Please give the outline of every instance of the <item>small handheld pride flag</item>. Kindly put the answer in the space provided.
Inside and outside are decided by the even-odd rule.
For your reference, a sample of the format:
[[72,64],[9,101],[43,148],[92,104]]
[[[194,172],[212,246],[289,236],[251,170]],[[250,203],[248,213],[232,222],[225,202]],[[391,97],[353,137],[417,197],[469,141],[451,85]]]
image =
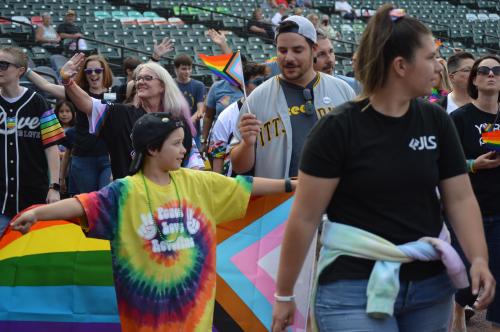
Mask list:
[[220,78],[225,80],[234,86],[238,87],[243,93],[245,88],[244,84],[244,80],[243,71],[240,53],[236,52],[234,53],[211,56],[208,56],[203,54],[199,54],[200,58],[209,69],[216,75]]
[[495,130],[495,126],[499,118],[500,112],[500,105],[496,116],[496,117],[492,124],[489,124],[482,133],[481,136],[482,140],[490,151],[493,151],[500,152],[500,130]]

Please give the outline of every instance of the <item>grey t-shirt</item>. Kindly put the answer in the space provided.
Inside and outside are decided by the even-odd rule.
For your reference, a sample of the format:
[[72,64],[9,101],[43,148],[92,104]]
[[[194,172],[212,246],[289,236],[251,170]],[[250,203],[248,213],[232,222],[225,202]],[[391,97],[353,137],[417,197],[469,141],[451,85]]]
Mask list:
[[[318,119],[318,118],[314,109],[314,102],[313,87],[318,81],[320,77],[317,75],[305,88],[280,79],[280,83],[282,87],[288,106],[288,112],[290,117],[292,129],[292,153],[289,172],[288,176],[293,177],[298,176],[299,163],[304,141]],[[306,100],[304,93],[304,89],[309,89],[311,98],[310,100]]]

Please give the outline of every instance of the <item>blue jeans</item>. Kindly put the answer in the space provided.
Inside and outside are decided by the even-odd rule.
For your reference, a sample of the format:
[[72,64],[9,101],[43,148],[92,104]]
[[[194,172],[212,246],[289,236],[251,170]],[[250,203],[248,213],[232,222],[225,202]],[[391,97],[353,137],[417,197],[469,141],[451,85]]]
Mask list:
[[99,190],[100,189],[110,183],[111,171],[109,156],[92,157],[88,157],[72,156],[71,160],[70,177],[70,184],[69,193],[73,195],[81,193],[87,193]]
[[394,316],[384,319],[372,318],[366,314],[367,297],[366,292],[368,280],[342,280],[319,286],[315,304],[315,316],[319,331],[338,332],[399,332],[447,332],[451,319],[453,299],[453,295],[456,290],[453,286],[447,274],[443,273],[438,276],[419,281],[409,282],[401,282],[400,289],[394,307]]

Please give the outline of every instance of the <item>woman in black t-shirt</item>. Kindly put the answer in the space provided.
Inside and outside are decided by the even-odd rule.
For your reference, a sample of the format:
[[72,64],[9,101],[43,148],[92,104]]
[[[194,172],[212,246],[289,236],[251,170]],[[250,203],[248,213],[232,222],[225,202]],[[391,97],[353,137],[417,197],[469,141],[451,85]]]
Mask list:
[[[455,289],[441,261],[417,261],[425,243],[430,252],[437,250],[424,241],[414,242],[424,237],[445,237],[436,190],[437,185],[442,195],[444,207],[472,265],[471,274],[474,290],[483,289],[476,305],[483,309],[494,297],[494,281],[488,268],[488,257],[477,203],[466,173],[465,161],[452,121],[440,108],[416,98],[430,94],[441,69],[431,31],[421,23],[388,4],[379,8],[368,24],[357,51],[358,61],[357,78],[364,88],[359,100],[346,103],[319,121],[309,135],[303,151],[295,200],[289,218],[281,251],[273,315],[272,331],[283,331],[294,322],[294,285],[308,249],[325,210],[330,221],[324,224],[313,312],[319,331],[448,331]],[[462,268],[462,274],[454,274],[453,279],[461,288],[466,285],[465,270],[453,249],[443,251],[450,275],[450,263]],[[435,251],[431,260],[440,258]],[[408,246],[416,250],[407,252]]]
[[[493,130],[500,130],[500,125],[498,121],[498,114],[500,98],[500,58],[494,54],[476,60],[471,70],[468,85],[468,92],[473,101],[454,111],[451,115],[457,129],[467,161],[468,170],[473,189],[478,201],[483,219],[483,223],[490,260],[489,265],[494,277],[500,280],[500,157],[499,152],[492,151],[481,138],[481,134],[489,129],[491,124]],[[497,296],[488,308],[486,319],[493,323],[493,331],[500,331],[500,296]],[[462,308],[466,305],[473,305],[475,297],[470,294],[470,289],[457,292],[456,301]],[[456,324],[461,323],[457,319]]]

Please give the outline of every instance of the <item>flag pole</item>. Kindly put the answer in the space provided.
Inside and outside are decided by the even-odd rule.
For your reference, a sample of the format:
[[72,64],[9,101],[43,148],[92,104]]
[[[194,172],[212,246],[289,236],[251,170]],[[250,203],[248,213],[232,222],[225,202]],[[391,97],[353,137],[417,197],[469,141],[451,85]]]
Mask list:
[[[244,102],[246,102],[247,98],[246,87],[246,83],[244,77],[244,75],[241,76],[243,76],[243,80],[242,85],[244,96]],[[240,64],[241,62],[242,72],[243,70],[243,63],[241,61],[241,55],[239,50],[237,51],[239,58],[240,56]],[[248,105],[247,107],[247,110],[249,114],[253,114],[250,109]]]

